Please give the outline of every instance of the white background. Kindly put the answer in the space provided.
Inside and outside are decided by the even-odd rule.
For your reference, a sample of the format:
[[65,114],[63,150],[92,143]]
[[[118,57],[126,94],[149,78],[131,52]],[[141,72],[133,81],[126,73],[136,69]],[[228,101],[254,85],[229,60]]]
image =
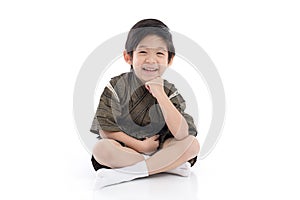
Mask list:
[[[157,18],[163,21],[173,30],[183,34],[198,43],[208,54],[216,65],[224,84],[226,96],[226,119],[221,138],[213,152],[193,169],[197,175],[197,199],[299,199],[300,171],[299,155],[300,149],[299,142],[300,98],[299,87],[300,19],[299,7],[296,0],[274,1],[261,0],[243,1],[179,1],[147,1],[9,1],[0,3],[0,88],[1,96],[0,113],[1,125],[0,152],[1,166],[0,171],[1,199],[96,199],[91,190],[94,172],[89,161],[90,156],[81,144],[73,120],[72,106],[74,85],[81,66],[89,54],[100,44],[113,36],[129,30],[134,23],[143,18]],[[180,197],[180,188],[174,191],[173,198]]]

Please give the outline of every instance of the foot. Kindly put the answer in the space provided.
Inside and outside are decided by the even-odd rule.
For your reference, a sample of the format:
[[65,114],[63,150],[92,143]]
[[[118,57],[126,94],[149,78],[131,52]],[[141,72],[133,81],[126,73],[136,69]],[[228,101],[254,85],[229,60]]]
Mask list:
[[176,168],[165,172],[168,173],[175,174],[181,176],[186,177],[190,176],[191,172],[191,164],[188,162],[186,162]]
[[143,161],[134,165],[126,167],[115,169],[106,169],[104,168],[97,170],[96,175],[95,185],[95,189],[98,189],[106,186],[120,183],[130,181],[134,179],[144,177],[149,175],[145,161]]

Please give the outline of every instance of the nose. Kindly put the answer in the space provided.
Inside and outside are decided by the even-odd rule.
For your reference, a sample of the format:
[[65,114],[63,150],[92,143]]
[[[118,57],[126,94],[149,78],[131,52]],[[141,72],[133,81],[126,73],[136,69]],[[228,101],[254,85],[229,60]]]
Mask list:
[[151,52],[150,54],[147,55],[149,56],[147,56],[145,61],[148,63],[156,63],[155,54],[154,56]]

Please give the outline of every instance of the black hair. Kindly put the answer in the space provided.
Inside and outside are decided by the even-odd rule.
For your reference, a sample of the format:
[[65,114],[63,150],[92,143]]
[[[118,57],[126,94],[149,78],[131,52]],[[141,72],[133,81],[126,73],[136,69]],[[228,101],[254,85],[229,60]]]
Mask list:
[[133,52],[136,48],[142,39],[149,35],[156,35],[162,38],[166,43],[168,50],[168,62],[172,61],[171,60],[175,55],[175,49],[173,43],[172,36],[170,32],[168,27],[162,22],[156,19],[143,19],[135,24],[130,30],[128,34],[125,46],[126,52],[130,55],[131,59],[133,55]]

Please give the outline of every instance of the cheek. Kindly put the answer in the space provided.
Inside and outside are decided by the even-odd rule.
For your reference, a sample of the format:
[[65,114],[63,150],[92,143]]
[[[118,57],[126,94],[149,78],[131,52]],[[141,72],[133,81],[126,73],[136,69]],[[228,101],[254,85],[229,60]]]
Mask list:
[[137,66],[138,66],[142,63],[142,59],[137,56],[133,58],[133,64]]
[[168,58],[166,57],[161,57],[160,59],[159,57],[159,62],[164,64],[168,64]]
[[133,62],[133,66],[138,67],[140,66],[140,63],[138,61],[134,61],[136,62]]
[[140,66],[145,62],[141,59],[137,59],[137,61],[136,59],[134,63],[135,65],[135,66],[139,67]]
[[165,68],[168,67],[168,62],[166,61],[162,62],[159,63]]

